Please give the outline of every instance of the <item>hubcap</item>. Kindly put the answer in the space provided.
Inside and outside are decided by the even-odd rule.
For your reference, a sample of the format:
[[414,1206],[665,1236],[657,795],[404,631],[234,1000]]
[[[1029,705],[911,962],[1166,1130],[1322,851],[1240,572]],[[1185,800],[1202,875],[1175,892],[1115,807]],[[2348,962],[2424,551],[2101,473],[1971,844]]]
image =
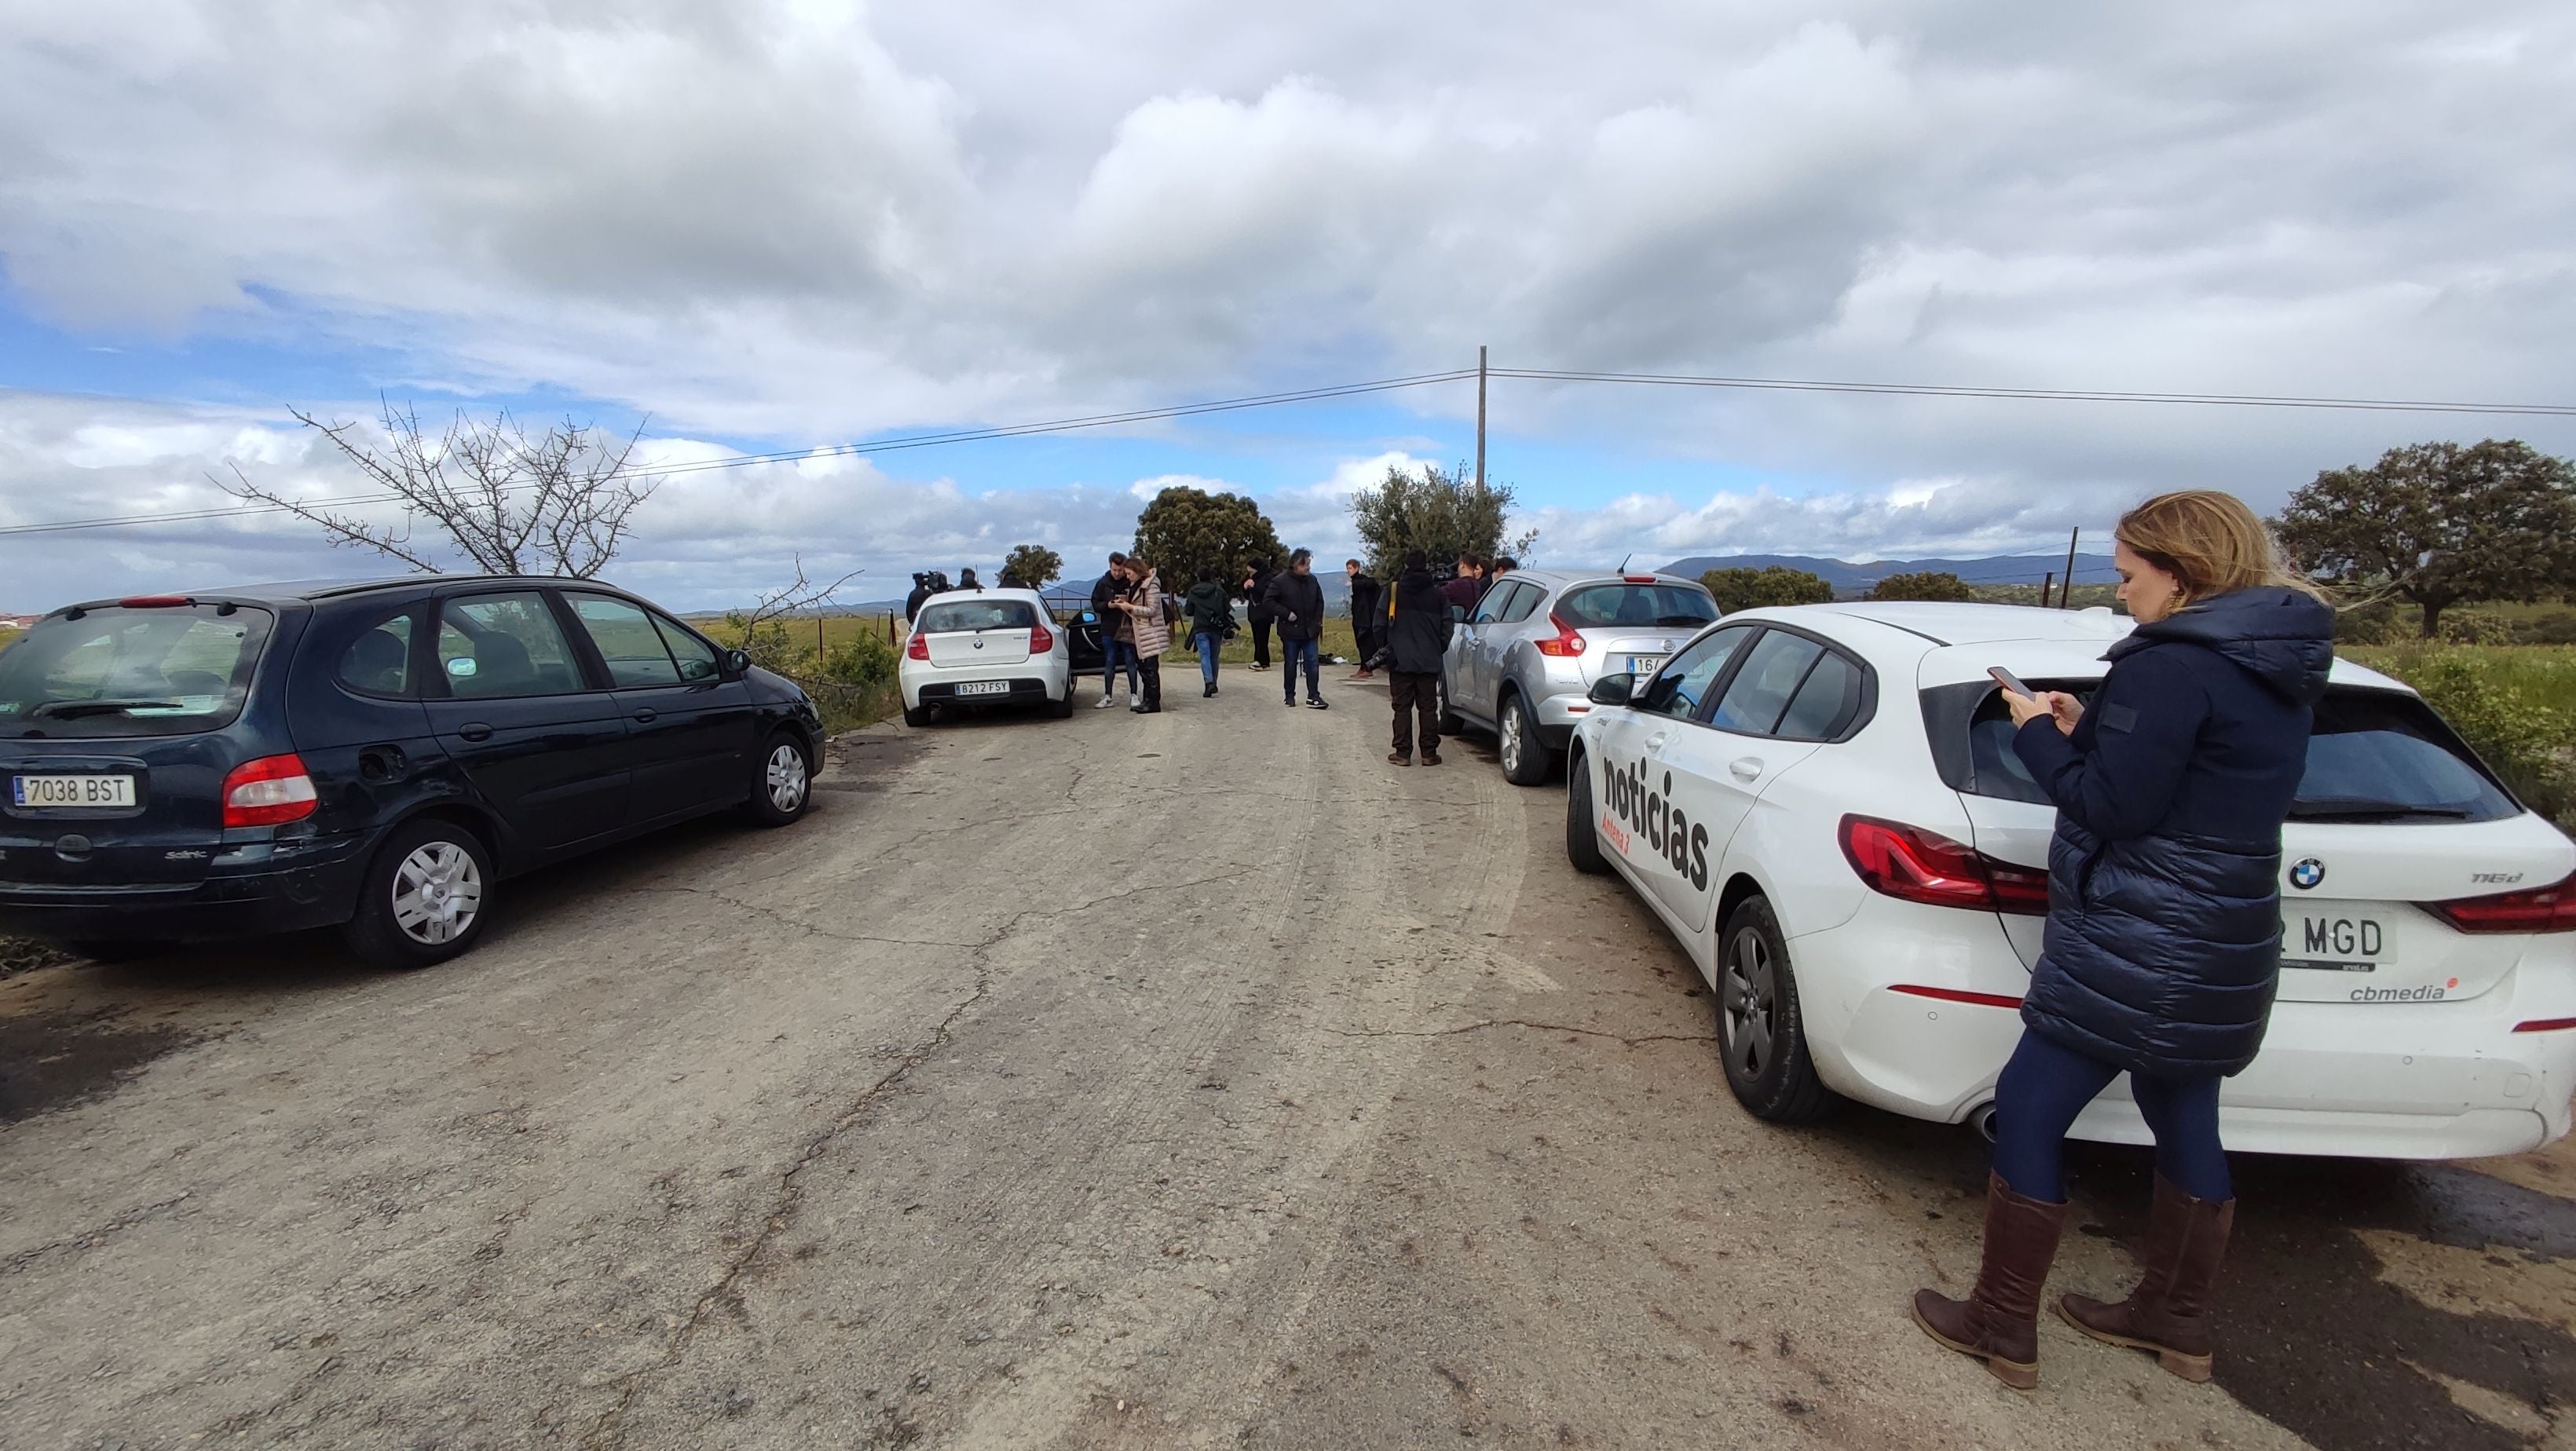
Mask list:
[[1507,772],[1517,772],[1520,767],[1522,749],[1521,742],[1522,720],[1520,707],[1516,701],[1505,707],[1500,746],[1502,764]]
[[470,853],[456,843],[438,840],[415,849],[403,860],[392,882],[392,910],[397,927],[413,941],[430,946],[446,944],[466,932],[477,917],[482,893],[481,872]]
[[1730,1068],[1747,1080],[1760,1078],[1774,1055],[1777,1014],[1777,977],[1773,960],[1759,931],[1748,929],[1737,934],[1729,946],[1723,985],[1724,1050]]
[[782,743],[773,750],[766,764],[765,783],[769,799],[774,808],[782,812],[794,812],[803,803],[808,787],[808,775],[803,755],[794,745]]

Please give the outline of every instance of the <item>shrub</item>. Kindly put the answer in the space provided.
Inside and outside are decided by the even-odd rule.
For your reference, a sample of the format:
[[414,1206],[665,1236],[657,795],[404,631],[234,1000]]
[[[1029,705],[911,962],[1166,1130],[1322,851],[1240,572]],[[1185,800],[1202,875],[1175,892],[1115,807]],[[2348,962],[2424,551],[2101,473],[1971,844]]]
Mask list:
[[1834,590],[1823,578],[1811,572],[1774,565],[1760,568],[1739,567],[1707,570],[1701,577],[1701,583],[1709,590],[1721,612],[1729,614],[1749,608],[1831,602]]
[[1867,598],[1885,601],[1967,601],[1976,598],[1973,590],[1955,573],[1933,571],[1891,574],[1876,581]]
[[2433,645],[2415,645],[2376,653],[2372,664],[2415,688],[2527,805],[2565,825],[2576,825],[2576,765],[2568,757],[2567,746],[2576,736],[2576,717],[2532,697],[2472,651]]

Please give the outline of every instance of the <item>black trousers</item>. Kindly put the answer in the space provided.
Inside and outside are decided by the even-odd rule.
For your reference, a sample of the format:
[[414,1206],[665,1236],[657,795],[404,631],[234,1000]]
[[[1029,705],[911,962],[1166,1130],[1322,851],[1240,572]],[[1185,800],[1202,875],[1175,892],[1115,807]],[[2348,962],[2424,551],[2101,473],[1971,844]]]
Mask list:
[[1160,655],[1148,656],[1139,655],[1138,666],[1142,679],[1141,697],[1143,708],[1150,712],[1160,710],[1162,705],[1160,672],[1161,660]]
[[1272,663],[1271,648],[1272,623],[1267,620],[1255,620],[1251,622],[1254,643],[1254,664],[1267,669]]
[[[1412,755],[1416,738],[1424,756],[1436,755],[1438,747],[1438,676],[1435,672],[1390,672],[1390,694],[1393,705],[1393,749],[1397,754]],[[1415,727],[1408,729],[1408,711],[1415,717]]]

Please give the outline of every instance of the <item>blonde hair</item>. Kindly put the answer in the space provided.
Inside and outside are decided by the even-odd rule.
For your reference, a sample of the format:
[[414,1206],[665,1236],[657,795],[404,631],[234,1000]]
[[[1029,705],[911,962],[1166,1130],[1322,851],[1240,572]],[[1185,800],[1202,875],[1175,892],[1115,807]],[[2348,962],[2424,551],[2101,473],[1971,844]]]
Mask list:
[[2220,595],[2256,587],[2288,588],[2319,597],[2319,589],[2287,565],[2268,526],[2246,505],[2232,494],[2211,490],[2181,490],[2151,497],[2124,515],[2115,530],[2115,539],[2176,577],[2181,589],[2180,607]]

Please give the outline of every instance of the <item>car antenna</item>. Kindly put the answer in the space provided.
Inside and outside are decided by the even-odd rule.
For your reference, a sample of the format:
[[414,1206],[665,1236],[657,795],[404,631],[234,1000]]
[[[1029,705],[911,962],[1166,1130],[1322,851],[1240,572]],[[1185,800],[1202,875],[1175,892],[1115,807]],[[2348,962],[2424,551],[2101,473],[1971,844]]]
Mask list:
[[1633,550],[1627,555],[1623,556],[1621,564],[1616,572],[1624,575],[1627,571],[1628,562],[1633,558]]

